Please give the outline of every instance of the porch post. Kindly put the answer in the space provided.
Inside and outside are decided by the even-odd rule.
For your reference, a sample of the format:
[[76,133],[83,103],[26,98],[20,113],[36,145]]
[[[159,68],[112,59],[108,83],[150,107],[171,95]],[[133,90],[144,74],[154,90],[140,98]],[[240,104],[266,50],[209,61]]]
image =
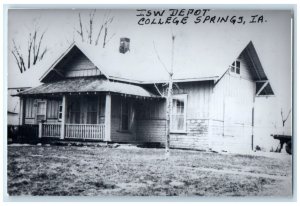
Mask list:
[[38,138],[42,138],[42,129],[43,123],[41,122],[39,122],[38,133]]
[[62,104],[62,115],[61,126],[60,139],[64,139],[65,135],[65,128],[66,118],[66,114],[67,100],[66,95],[63,95]]
[[25,121],[25,104],[26,100],[25,102],[26,99],[24,97],[20,97],[20,103],[19,118],[19,125],[24,125]]
[[105,107],[105,139],[103,140],[107,141],[111,141],[111,94],[106,94]]

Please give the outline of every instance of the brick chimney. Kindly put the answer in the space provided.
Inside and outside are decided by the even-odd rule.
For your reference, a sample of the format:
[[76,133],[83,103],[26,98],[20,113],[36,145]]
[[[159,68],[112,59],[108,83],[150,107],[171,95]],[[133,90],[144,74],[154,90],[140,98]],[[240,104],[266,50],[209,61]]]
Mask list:
[[123,38],[120,38],[120,43],[119,52],[124,54],[128,51],[130,50],[130,39],[125,37],[121,37]]

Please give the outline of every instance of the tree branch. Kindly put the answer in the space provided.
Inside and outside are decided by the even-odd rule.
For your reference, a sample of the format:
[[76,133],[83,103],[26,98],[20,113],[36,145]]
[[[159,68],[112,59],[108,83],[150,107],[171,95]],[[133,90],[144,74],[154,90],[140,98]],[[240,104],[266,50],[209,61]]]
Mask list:
[[80,13],[78,14],[79,16],[79,21],[80,31],[76,30],[81,37],[82,41],[83,42],[84,42],[83,31],[82,22]]
[[157,91],[160,95],[161,96],[163,97],[164,96],[159,89],[155,83],[154,84],[154,85]]
[[158,59],[167,73],[170,75],[170,73],[164,63],[161,59],[156,49],[154,41],[153,40],[153,44],[154,50],[156,54]]

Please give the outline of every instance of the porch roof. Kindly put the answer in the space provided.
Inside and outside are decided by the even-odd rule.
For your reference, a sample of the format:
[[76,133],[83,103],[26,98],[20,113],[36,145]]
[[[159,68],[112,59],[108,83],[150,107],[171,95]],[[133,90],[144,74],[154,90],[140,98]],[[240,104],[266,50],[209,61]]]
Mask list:
[[96,78],[89,78],[71,78],[59,81],[49,83],[45,83],[37,87],[26,90],[17,94],[20,96],[34,95],[45,94],[51,94],[68,93],[91,92],[108,92],[124,94],[137,96],[148,97],[160,97],[153,94],[140,86],[125,83],[117,82],[113,82],[108,80]]

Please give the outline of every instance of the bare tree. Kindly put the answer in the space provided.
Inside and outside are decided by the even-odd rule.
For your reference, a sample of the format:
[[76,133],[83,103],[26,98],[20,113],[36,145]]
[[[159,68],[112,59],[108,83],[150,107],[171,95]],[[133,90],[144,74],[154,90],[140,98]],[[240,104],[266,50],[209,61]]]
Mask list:
[[285,125],[285,123],[290,115],[291,111],[291,108],[289,111],[286,117],[287,118],[284,118],[283,111],[282,107],[281,110],[281,118],[283,128]]
[[154,85],[158,93],[162,96],[166,98],[166,138],[165,153],[167,157],[169,156],[170,152],[170,125],[172,106],[172,100],[173,90],[173,86],[176,85],[177,88],[179,88],[178,85],[177,85],[173,83],[173,72],[174,54],[174,50],[175,36],[172,31],[172,45],[171,64],[170,69],[168,69],[161,59],[156,49],[154,42],[153,43],[154,49],[158,59],[168,74],[169,78],[168,82],[163,86],[167,86],[166,91],[164,92],[160,91],[160,90],[155,83]]
[[19,46],[16,45],[15,40],[13,40],[13,49],[11,51],[15,59],[19,69],[22,74],[24,70],[25,72],[26,70],[26,69],[23,56],[20,50],[21,50]]
[[[83,21],[80,13],[78,14],[79,18],[79,28],[75,29],[77,33],[80,37],[82,42],[85,42],[95,46],[99,45],[100,41],[100,39],[102,39],[102,43],[103,49],[115,35],[115,33],[109,35],[109,30],[110,26],[114,19],[114,17],[110,17],[110,11],[104,13],[104,15],[101,23],[96,22],[95,13],[96,15],[96,10],[94,10],[89,13],[89,18],[87,23]],[[85,27],[85,31],[84,33],[83,27]],[[97,27],[99,27],[98,31]]]
[[77,32],[80,36],[82,40],[83,43],[84,41],[83,30],[82,25],[82,21],[80,13],[78,14],[79,18],[79,30],[76,30]]
[[[13,41],[13,48],[11,49],[11,53],[12,53],[16,61],[18,67],[21,73],[25,72],[28,69],[30,69],[30,67],[43,59],[48,50],[46,46],[42,48],[43,39],[46,32],[46,30],[45,29],[42,33],[38,28],[39,27],[35,27],[33,31],[34,32],[29,32],[28,42],[26,51],[24,52],[23,53],[19,44],[18,46],[14,38],[12,41]],[[26,59],[23,57],[26,56],[27,58],[27,62],[26,64]]]

